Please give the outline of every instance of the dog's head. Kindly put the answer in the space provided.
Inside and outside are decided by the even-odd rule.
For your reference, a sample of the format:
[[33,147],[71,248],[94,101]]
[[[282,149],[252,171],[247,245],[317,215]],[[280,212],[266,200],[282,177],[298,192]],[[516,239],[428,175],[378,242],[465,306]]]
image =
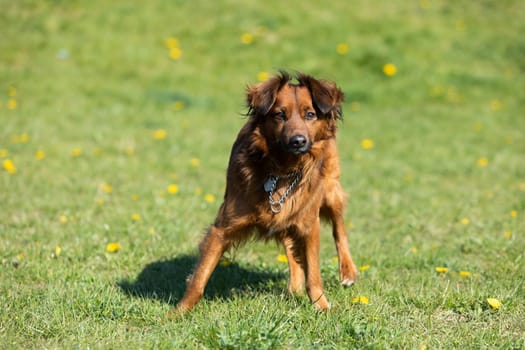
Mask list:
[[247,101],[249,109],[249,116],[256,119],[262,135],[270,145],[277,145],[287,152],[296,155],[307,153],[316,141],[335,137],[337,119],[342,119],[341,104],[344,96],[341,90],[333,83],[322,80],[318,80],[308,75],[299,73],[296,78],[298,83],[291,83],[292,78],[284,71],[266,81],[253,86],[249,86],[247,90]]

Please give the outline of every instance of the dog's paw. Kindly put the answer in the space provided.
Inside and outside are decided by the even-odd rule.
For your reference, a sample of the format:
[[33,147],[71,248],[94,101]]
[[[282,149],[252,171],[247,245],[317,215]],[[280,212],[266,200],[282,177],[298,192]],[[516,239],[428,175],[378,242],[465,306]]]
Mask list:
[[341,281],[341,285],[346,288],[351,287],[353,284],[354,286],[355,281],[354,279],[346,278]]

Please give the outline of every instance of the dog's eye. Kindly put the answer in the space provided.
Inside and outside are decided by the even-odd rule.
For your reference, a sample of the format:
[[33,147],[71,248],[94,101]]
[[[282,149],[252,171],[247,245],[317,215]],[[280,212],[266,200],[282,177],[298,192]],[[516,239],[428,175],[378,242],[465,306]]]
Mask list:
[[310,111],[306,113],[305,118],[307,120],[316,120],[317,118],[317,116],[315,112]]
[[286,119],[286,113],[283,111],[277,111],[274,115],[274,119],[278,121],[285,121]]

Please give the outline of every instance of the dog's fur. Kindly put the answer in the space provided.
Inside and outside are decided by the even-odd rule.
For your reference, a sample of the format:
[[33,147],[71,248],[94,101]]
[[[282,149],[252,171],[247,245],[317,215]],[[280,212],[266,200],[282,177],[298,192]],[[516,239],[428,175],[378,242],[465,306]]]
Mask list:
[[[264,82],[247,88],[248,120],[240,131],[232,148],[227,174],[227,184],[224,199],[215,221],[200,244],[201,256],[194,273],[189,279],[186,293],[177,306],[179,312],[189,311],[200,300],[210,276],[224,252],[233,245],[255,235],[260,238],[278,240],[284,245],[290,272],[288,288],[291,293],[301,293],[306,282],[306,290],[311,301],[317,309],[328,310],[330,305],[323,291],[319,263],[320,235],[320,216],[329,219],[333,226],[333,235],[338,253],[340,282],[344,285],[351,285],[356,280],[357,272],[349,251],[343,220],[344,202],[345,196],[339,181],[340,174],[339,161],[336,145],[337,120],[342,118],[341,104],[343,100],[343,93],[335,84],[300,73],[296,77],[298,83],[293,83],[290,75],[282,72]],[[270,176],[279,176],[273,197],[276,202],[290,187],[295,177],[298,181],[280,207],[274,204],[275,213],[271,210],[269,195],[263,188]]]

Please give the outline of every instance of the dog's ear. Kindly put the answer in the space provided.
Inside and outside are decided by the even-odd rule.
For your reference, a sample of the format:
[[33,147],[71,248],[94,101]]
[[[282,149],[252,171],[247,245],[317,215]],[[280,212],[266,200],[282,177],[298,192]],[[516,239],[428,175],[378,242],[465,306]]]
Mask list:
[[247,87],[247,92],[246,97],[248,108],[249,108],[248,115],[252,116],[261,115],[266,115],[269,111],[275,102],[278,91],[287,83],[291,80],[290,76],[284,72],[279,73],[281,74],[271,77],[267,81]]
[[344,94],[334,83],[323,80],[318,80],[308,75],[300,73],[298,76],[298,80],[300,84],[306,86],[309,90],[312,96],[312,99],[316,108],[324,115],[333,112],[333,117],[340,120],[342,116],[341,104],[344,99]]

